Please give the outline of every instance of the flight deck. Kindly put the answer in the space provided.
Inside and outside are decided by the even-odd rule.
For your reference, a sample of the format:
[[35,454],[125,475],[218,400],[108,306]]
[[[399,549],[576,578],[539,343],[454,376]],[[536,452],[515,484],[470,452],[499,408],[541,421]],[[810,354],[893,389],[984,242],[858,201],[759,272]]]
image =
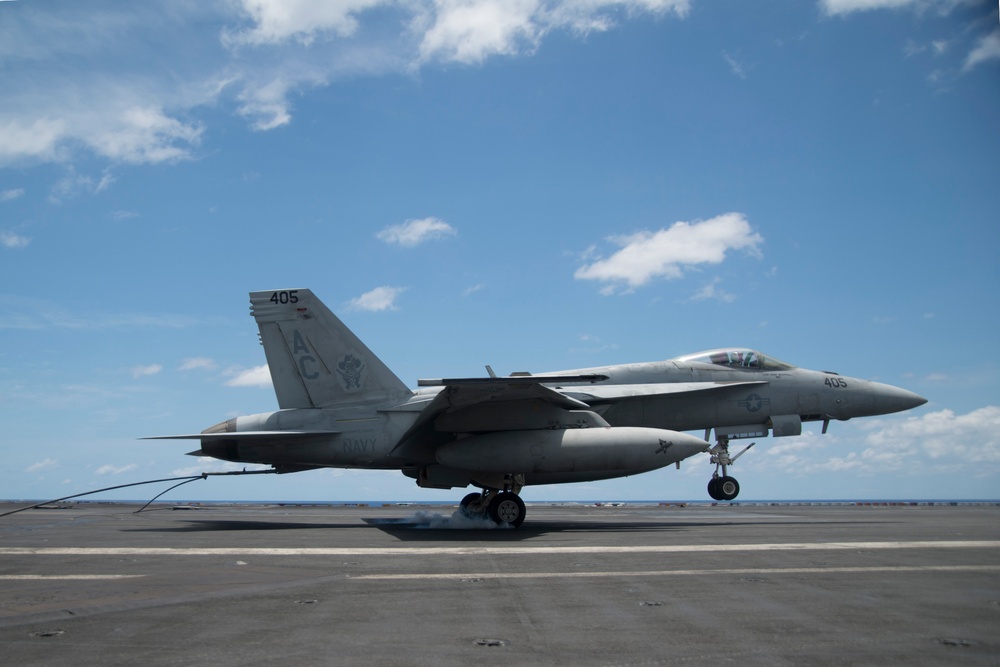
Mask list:
[[[516,530],[462,518],[449,506],[155,505],[136,515],[139,505],[90,503],[32,510],[0,518],[0,644],[6,665],[210,665],[460,665],[497,663],[523,665],[796,664],[946,664],[995,665],[1000,663],[1000,504],[666,504],[660,505],[530,504],[530,519]],[[0,514],[18,506],[0,504]]]

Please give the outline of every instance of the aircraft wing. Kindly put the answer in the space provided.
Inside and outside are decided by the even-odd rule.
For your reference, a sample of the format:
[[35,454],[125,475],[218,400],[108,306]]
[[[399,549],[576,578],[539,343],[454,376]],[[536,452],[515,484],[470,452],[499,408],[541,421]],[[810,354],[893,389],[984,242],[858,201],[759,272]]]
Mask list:
[[443,378],[417,381],[421,387],[442,387],[441,391],[428,401],[417,420],[400,440],[395,450],[401,450],[417,442],[443,441],[442,433],[503,431],[553,427],[560,424],[607,426],[607,421],[591,411],[588,404],[545,385],[543,382],[596,382],[607,378],[601,375],[573,375],[559,377],[519,376],[480,378]]
[[[320,438],[327,438],[337,435],[340,431],[318,430],[272,430],[268,431],[252,431],[190,434],[144,437],[143,440],[200,440],[201,448],[187,454],[194,456],[211,456],[219,458],[217,451],[207,452],[203,448],[217,446],[227,447],[232,443],[247,445],[251,445],[262,442],[269,445],[279,443],[285,444],[302,443],[311,439]],[[296,470],[286,466],[285,470]]]
[[440,402],[440,407],[459,408],[487,401],[503,401],[539,399],[565,409],[589,409],[587,404],[549,387],[545,385],[556,383],[596,382],[607,379],[606,375],[586,375],[554,376],[545,377],[537,376],[516,376],[489,378],[464,378],[424,379],[418,380],[419,387],[440,386],[445,387],[432,404]]
[[595,384],[608,378],[602,374],[556,376],[516,376],[489,378],[450,378],[419,381],[420,386],[439,386],[444,387],[423,409],[420,417],[400,441],[401,445],[421,431],[426,435],[428,427],[437,432],[476,432],[513,430],[575,426],[608,426],[607,422],[593,410],[595,406],[626,400],[647,398],[653,396],[715,391],[736,386],[747,386],[768,384],[764,381],[666,383],[607,385]]

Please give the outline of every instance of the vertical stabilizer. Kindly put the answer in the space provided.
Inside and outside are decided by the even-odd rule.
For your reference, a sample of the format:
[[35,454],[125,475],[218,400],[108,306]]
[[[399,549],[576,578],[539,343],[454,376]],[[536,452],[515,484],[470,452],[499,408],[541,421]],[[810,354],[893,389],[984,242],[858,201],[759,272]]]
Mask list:
[[358,404],[390,401],[408,396],[413,392],[379,359],[308,289],[255,291],[250,294],[252,313],[258,325],[278,403],[281,409],[323,407],[344,404]]

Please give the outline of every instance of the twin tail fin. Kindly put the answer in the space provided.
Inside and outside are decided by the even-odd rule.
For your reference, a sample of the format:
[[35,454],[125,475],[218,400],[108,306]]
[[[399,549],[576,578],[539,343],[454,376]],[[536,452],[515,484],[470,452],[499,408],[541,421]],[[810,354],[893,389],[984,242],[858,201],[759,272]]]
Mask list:
[[412,392],[367,346],[308,289],[288,289],[251,292],[250,297],[252,314],[257,323],[280,409],[330,407],[336,405],[383,403],[407,398]]

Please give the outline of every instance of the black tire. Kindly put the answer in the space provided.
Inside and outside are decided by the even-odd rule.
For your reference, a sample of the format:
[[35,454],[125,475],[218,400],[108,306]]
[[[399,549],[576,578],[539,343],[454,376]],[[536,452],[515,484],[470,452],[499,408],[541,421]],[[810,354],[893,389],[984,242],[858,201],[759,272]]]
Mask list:
[[726,476],[718,479],[717,490],[721,500],[729,501],[734,499],[738,496],[740,489],[738,481],[733,477]]
[[509,492],[500,492],[491,501],[488,510],[489,517],[496,523],[500,525],[504,524],[508,524],[515,528],[520,526],[524,521],[526,510],[524,503],[517,494]]
[[460,502],[460,509],[469,517],[481,516],[481,513],[477,513],[470,508],[471,503],[479,500],[482,494],[478,493],[470,493],[463,498]]
[[722,498],[719,494],[718,488],[718,484],[719,478],[714,477],[710,479],[707,489],[709,496],[714,500],[722,500]]

